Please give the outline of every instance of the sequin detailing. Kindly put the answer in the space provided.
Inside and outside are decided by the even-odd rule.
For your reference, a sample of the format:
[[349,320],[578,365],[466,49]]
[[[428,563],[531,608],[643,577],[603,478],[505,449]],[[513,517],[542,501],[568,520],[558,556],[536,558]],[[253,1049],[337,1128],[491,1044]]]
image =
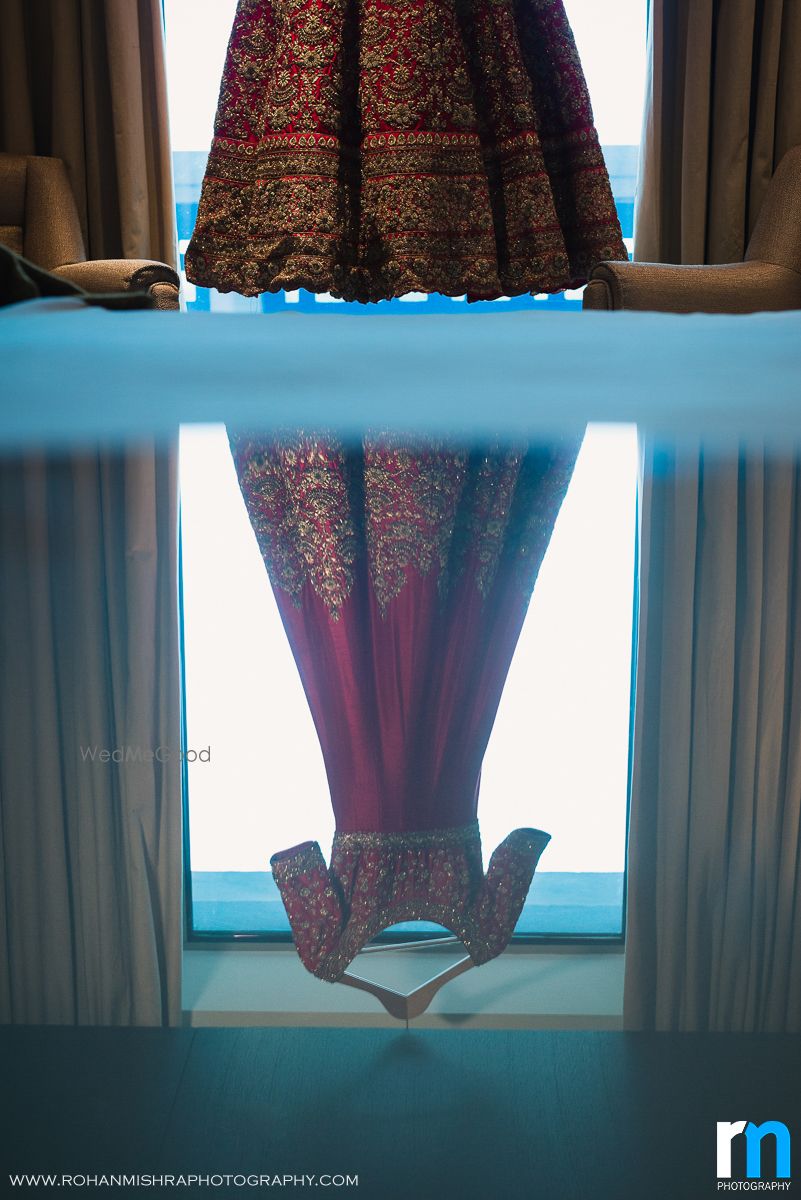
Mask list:
[[295,434],[270,437],[241,435],[231,439],[240,485],[271,580],[299,605],[307,584],[336,620],[353,590],[360,570],[368,575],[382,615],[400,593],[411,570],[424,577],[435,571],[439,596],[444,602],[466,575],[486,600],[507,557],[511,557],[522,594],[530,595],[579,451],[580,439],[561,441],[549,447],[493,446],[469,451],[430,440],[386,434],[365,436],[361,447],[345,447],[334,438]]
[[440,443],[385,435],[375,440],[366,439],[364,449],[366,540],[371,578],[382,613],[401,590],[410,566],[426,577],[435,566],[444,592],[448,557],[460,501],[468,471],[467,453],[447,448]]
[[377,832],[373,831],[337,832],[334,836],[335,851],[341,853],[371,849],[384,849],[405,848],[412,844],[418,848],[439,848],[462,844],[480,837],[478,822],[476,821],[467,825],[453,828],[421,831],[410,834],[406,832]]
[[333,617],[337,617],[354,584],[354,565],[357,555],[357,537],[353,513],[351,464],[340,442],[297,434],[262,440],[244,436],[230,440],[248,514],[272,582],[286,591],[297,605],[307,581],[326,606]]
[[384,928],[395,923],[417,920],[437,922],[459,937],[473,961],[480,965],[501,953],[511,937],[541,854],[550,836],[536,829],[515,829],[493,853],[486,876],[483,871],[480,838],[476,822],[464,827],[434,831],[336,833],[328,869],[316,841],[272,857],[272,871],[287,911],[297,951],[306,968],[321,979],[337,981],[362,947]]
[[367,303],[417,290],[479,299],[579,286],[596,261],[626,257],[582,70],[562,0],[239,0],[222,79],[215,128],[194,235],[186,255],[187,277],[196,283],[246,295],[301,287]]

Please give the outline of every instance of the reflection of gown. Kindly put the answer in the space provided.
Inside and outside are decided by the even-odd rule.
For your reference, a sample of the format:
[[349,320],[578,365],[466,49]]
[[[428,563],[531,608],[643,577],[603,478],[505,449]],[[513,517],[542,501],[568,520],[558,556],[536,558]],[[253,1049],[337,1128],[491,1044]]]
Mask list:
[[[481,765],[505,680],[538,572],[572,471],[579,439],[544,448],[490,445],[469,450],[388,434],[365,437],[361,446],[344,446],[333,439],[301,434],[290,437],[240,436],[231,440],[242,491],[307,696],[323,753],[337,825],[329,869],[315,841],[276,854],[271,862],[303,964],[323,979],[336,980],[365,942],[390,924],[419,919],[440,923],[459,936],[476,964],[502,952],[512,933],[548,835],[534,829],[517,829],[495,850],[485,877],[476,815]],[[535,760],[520,783],[520,800],[537,787]]]
[[302,287],[360,301],[374,301],[418,290],[479,299],[567,288],[583,283],[595,261],[626,258],[581,66],[561,0],[239,0],[222,81],[215,130],[194,236],[186,256],[187,277],[196,283],[246,295]]

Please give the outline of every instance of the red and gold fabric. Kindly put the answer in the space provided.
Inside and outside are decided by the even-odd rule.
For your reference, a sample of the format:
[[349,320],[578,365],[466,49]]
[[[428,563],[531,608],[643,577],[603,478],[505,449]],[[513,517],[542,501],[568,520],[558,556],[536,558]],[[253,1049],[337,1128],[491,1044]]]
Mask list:
[[466,448],[395,435],[375,434],[352,446],[314,433],[270,437],[241,435],[231,439],[239,481],[310,706],[324,758],[337,827],[329,867],[314,841],[275,854],[272,870],[287,910],[298,952],[306,966],[319,977],[335,981],[365,942],[391,924],[420,919],[440,923],[459,936],[477,964],[501,952],[511,936],[548,835],[534,828],[517,829],[497,848],[484,875],[477,812],[481,766],[502,691],[532,592],[575,461],[581,438],[546,447],[495,445]]
[[627,258],[578,54],[562,0],[239,0],[224,69],[215,126],[194,235],[186,255],[186,276],[197,284],[248,295],[299,287],[365,303],[416,291],[483,299],[578,287],[598,260]]

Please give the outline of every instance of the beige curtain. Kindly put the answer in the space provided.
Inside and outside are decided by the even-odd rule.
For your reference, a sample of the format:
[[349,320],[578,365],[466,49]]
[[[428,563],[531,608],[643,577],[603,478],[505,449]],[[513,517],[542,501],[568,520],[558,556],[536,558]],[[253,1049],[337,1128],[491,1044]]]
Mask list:
[[0,462],[0,544],[4,583],[0,593],[0,647],[3,669],[0,685],[0,1018],[3,1022],[149,1025],[180,1022],[181,894],[181,832],[177,599],[177,496],[174,454],[144,445],[127,451],[58,458],[33,456]]
[[[1,1022],[157,1025],[181,1021],[182,896],[177,593],[177,452],[175,444],[46,456],[34,453],[0,463],[0,654],[0,1018]],[[175,237],[160,0],[0,0],[0,150],[61,156],[69,167],[90,256],[149,258],[175,263]]]
[[752,448],[745,455],[706,448],[668,450],[645,446],[642,497],[641,596],[629,871],[625,1003],[626,1027],[665,1030],[801,1032],[801,467],[797,461],[777,461]]
[[[656,446],[646,440],[642,446],[640,615],[629,859],[624,1019],[627,1029],[801,1032],[801,465],[769,457],[757,446]],[[651,59],[635,245],[636,257],[652,261],[704,263],[741,260],[770,176],[785,150],[801,141],[801,4],[794,0],[651,0]]]
[[161,0],[0,0],[0,151],[53,156],[66,160],[76,197],[89,258],[152,258],[176,266],[176,239],[167,108]]
[[797,0],[650,0],[648,89],[636,220],[635,259],[654,262],[716,263],[741,261],[770,177],[785,151],[801,141],[801,5]]

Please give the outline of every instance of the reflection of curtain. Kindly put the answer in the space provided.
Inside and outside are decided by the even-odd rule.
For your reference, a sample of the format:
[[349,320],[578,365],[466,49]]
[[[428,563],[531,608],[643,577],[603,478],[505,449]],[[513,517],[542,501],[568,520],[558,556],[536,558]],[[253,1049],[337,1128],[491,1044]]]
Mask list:
[[461,937],[474,960],[481,963],[502,951],[512,933],[547,835],[532,829],[515,830],[495,852],[485,879],[476,816],[481,763],[530,596],[574,463],[579,442],[553,449],[457,449],[385,436],[367,438],[358,450],[300,435],[279,441],[241,437],[233,441],[240,482],[313,714],[327,769],[337,827],[329,872],[316,843],[306,843],[273,857],[274,875],[286,905],[299,953],[308,968],[323,978],[336,979],[363,944],[383,928],[398,921],[425,919],[441,923]]
[[625,1019],[629,1029],[752,1032],[801,1032],[801,551],[801,469],[796,461],[778,461],[757,452],[724,458],[707,447],[680,451],[646,447],[643,511],[640,640],[629,868]]
[[[0,471],[0,553],[4,564],[0,595],[0,985],[0,1021],[18,1023],[176,1025],[180,1018],[181,910],[181,829],[180,772],[174,754],[179,744],[178,642],[176,613],[177,519],[175,456],[143,446],[135,451],[47,458],[32,455],[4,462]],[[153,754],[160,746],[174,755],[161,764]],[[129,749],[131,753],[123,763],[110,759]]]
[[17,154],[54,156],[65,160],[78,206],[84,240],[90,258],[156,259],[176,266],[175,223],[168,121],[161,0],[3,0],[0,16],[0,150]]

